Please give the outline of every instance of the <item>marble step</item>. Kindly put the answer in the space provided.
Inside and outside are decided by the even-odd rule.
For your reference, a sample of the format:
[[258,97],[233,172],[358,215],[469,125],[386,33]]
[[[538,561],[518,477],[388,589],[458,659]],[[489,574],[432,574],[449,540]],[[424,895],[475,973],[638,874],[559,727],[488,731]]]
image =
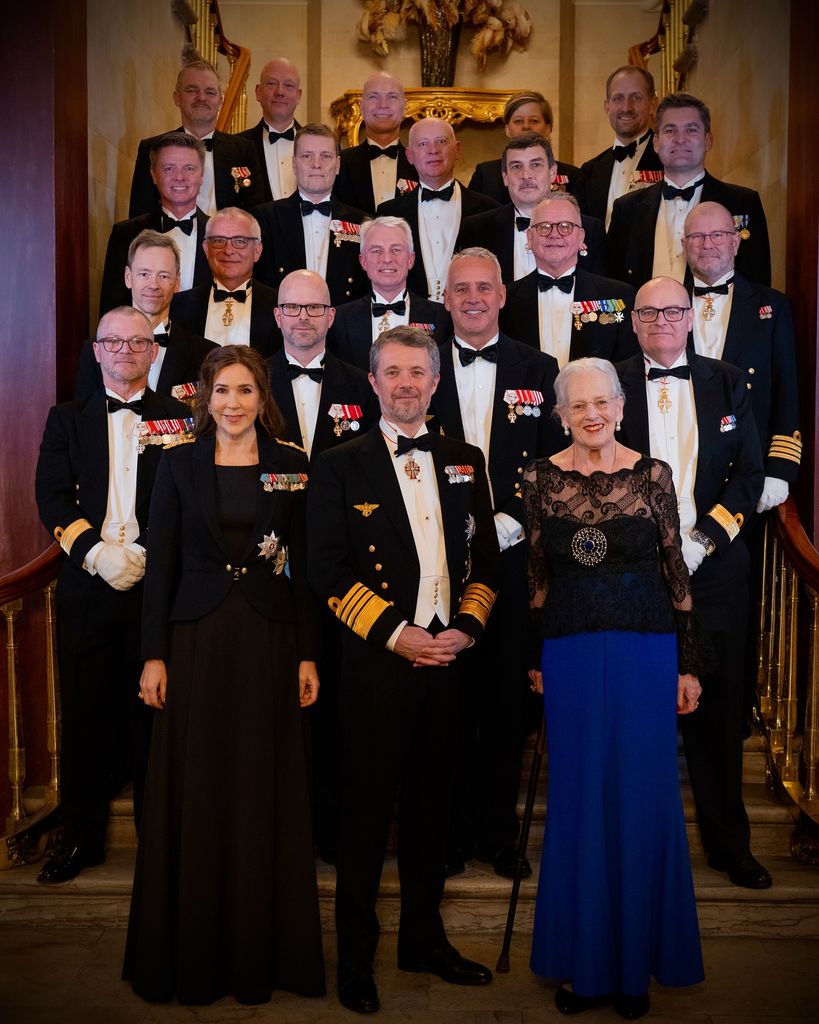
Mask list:
[[[759,892],[732,887],[725,875],[709,870],[702,856],[694,855],[692,861],[701,932],[709,936],[802,937],[819,938],[819,871],[798,864],[789,857],[763,858],[775,881],[771,889]],[[51,926],[124,926],[127,922],[134,857],[133,848],[114,848],[103,866],[83,872],[78,878],[62,886],[48,887],[36,885],[37,864],[0,872],[0,924]],[[499,946],[507,914],[511,881],[497,877],[486,864],[471,861],[465,873],[447,881],[442,912],[450,933],[497,933]],[[385,933],[397,930],[399,910],[397,865],[394,856],[388,856],[383,873],[378,915]],[[333,932],[334,868],[317,861],[321,913],[326,934]],[[538,865],[535,859],[535,876],[522,884],[515,928],[520,936],[531,932]]]

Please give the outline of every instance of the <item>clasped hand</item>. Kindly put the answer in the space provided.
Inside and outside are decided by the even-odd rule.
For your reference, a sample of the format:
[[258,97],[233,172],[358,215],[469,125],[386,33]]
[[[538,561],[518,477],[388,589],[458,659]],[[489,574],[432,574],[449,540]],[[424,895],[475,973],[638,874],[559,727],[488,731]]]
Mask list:
[[408,625],[401,631],[394,645],[394,652],[412,662],[415,667],[427,667],[444,666],[452,662],[460,652],[472,644],[472,640],[469,635],[457,629],[452,628],[444,630],[434,637],[427,630],[417,626]]
[[105,542],[94,559],[94,569],[114,590],[125,591],[130,589],[143,578],[145,571],[145,549],[137,544],[122,545],[111,542]]

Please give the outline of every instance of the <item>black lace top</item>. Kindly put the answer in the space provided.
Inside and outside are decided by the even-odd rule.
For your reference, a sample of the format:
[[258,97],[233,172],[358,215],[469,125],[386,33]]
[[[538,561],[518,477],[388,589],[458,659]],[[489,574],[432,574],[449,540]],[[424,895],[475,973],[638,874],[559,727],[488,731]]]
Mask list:
[[677,501],[669,465],[644,456],[631,468],[610,473],[596,472],[589,476],[559,468],[545,458],[529,465],[524,475],[524,519],[529,548],[529,594],[536,634],[539,639],[593,631],[678,632],[679,672],[699,674],[701,660],[693,613],[688,571],[682,556]]

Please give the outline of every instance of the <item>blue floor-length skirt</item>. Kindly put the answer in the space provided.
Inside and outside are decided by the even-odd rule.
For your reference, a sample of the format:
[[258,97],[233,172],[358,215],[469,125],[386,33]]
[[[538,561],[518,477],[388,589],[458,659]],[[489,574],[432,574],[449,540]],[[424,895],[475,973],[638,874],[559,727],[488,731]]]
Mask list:
[[635,996],[647,992],[652,975],[663,986],[690,986],[704,979],[696,909],[677,765],[677,663],[675,634],[586,633],[543,641],[542,657],[549,777],[547,816],[536,905],[531,966],[535,974],[570,983],[577,994],[593,996],[617,992]]

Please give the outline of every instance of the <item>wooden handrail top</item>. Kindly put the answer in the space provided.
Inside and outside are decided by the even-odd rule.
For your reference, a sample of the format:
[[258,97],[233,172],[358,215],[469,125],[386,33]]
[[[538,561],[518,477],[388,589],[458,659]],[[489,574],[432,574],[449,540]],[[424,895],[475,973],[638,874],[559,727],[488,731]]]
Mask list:
[[62,555],[61,547],[54,542],[49,548],[25,565],[0,579],[0,607],[12,600],[26,596],[44,587],[56,578]]
[[796,505],[792,496],[776,508],[777,523],[777,531],[789,560],[803,582],[815,590],[819,591],[819,553],[811,542],[802,525]]
[[215,19],[214,29],[218,40],[217,50],[225,56],[232,58],[238,58],[243,48],[229,41],[224,34],[218,0],[214,0],[210,6],[211,11]]

